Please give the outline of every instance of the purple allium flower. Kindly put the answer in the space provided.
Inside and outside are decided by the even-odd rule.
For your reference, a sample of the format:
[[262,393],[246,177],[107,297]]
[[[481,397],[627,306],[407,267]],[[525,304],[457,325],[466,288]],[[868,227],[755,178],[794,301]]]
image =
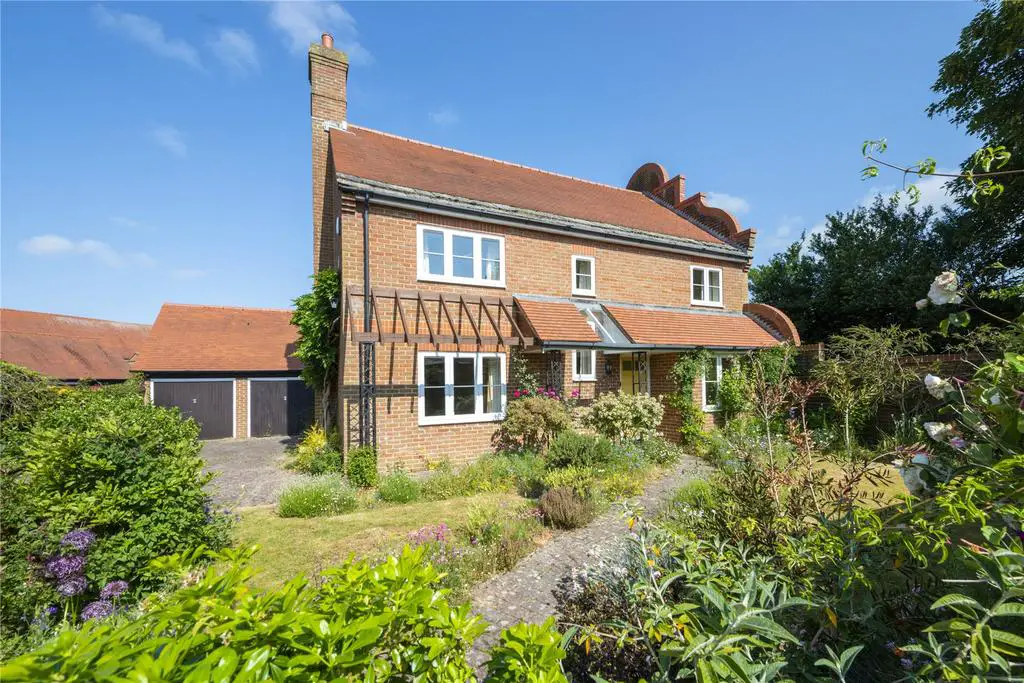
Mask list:
[[90,603],[82,610],[81,616],[82,620],[101,619],[108,617],[114,613],[114,607],[111,602],[104,600],[99,600]]
[[913,668],[913,661],[909,658],[904,657],[900,659],[900,664],[905,670],[909,670]]
[[95,541],[96,537],[94,533],[86,529],[76,529],[65,534],[61,541],[61,545],[65,547],[70,547],[80,551],[83,551],[90,547]]
[[71,597],[80,594],[86,590],[87,586],[87,580],[82,576],[72,576],[60,581],[57,586],[57,592],[66,597]]
[[966,440],[959,436],[955,436],[949,440],[949,444],[954,448],[961,450],[965,449],[967,446]]
[[46,566],[46,572],[52,577],[58,580],[63,580],[72,577],[81,575],[85,566],[85,557],[78,555],[71,555],[69,556],[56,556],[47,561]]
[[51,617],[56,616],[59,612],[59,608],[55,605],[50,605],[45,610],[46,614]]
[[117,580],[108,583],[101,589],[100,596],[103,600],[108,600],[119,596],[129,589],[129,584],[125,581],[121,580]]

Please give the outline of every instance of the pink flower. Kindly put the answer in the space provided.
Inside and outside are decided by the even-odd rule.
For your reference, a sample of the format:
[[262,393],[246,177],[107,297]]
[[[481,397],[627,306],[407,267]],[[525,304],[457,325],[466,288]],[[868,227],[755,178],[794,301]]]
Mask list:
[[578,389],[574,389],[571,393],[571,397],[573,398],[577,398],[580,396],[580,392]]
[[515,398],[519,398],[521,394],[522,393],[518,390],[515,390],[514,392],[514,396]]

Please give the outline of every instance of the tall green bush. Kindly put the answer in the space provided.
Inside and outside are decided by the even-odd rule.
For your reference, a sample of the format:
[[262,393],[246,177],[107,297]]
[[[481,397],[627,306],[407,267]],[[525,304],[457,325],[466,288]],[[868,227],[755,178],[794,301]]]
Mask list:
[[616,392],[603,394],[592,403],[587,420],[588,425],[604,436],[611,439],[635,441],[655,436],[665,414],[659,398],[644,394],[630,394]]
[[93,603],[104,603],[92,610],[105,609],[104,587],[116,582],[128,582],[118,595],[123,602],[160,586],[162,578],[146,569],[151,559],[201,546],[220,548],[228,542],[228,515],[214,511],[203,487],[212,475],[204,474],[196,423],[182,420],[176,410],[145,405],[142,396],[116,389],[59,388],[51,405],[41,409],[32,423],[17,430],[10,420],[4,420],[2,437],[4,500],[0,517],[2,607],[0,611],[5,637],[23,632],[30,623],[43,626],[66,614],[74,620]]
[[550,441],[546,455],[548,466],[552,468],[561,468],[573,466],[584,467],[596,466],[606,463],[611,459],[613,452],[613,445],[607,438],[597,435],[583,434],[569,430],[565,430]]
[[303,362],[302,377],[306,384],[320,394],[322,401],[321,425],[330,430],[335,414],[338,361],[342,321],[340,315],[340,276],[336,269],[323,269],[312,276],[313,286],[311,291],[296,298],[293,303],[294,307],[291,323],[297,327],[298,335],[294,355]]
[[362,446],[348,450],[346,471],[349,482],[357,488],[371,488],[377,485],[378,478],[377,450],[371,446]]
[[543,450],[554,435],[571,428],[572,424],[569,413],[562,401],[542,396],[532,396],[511,401],[507,406],[505,419],[496,434],[496,446],[502,450],[522,449],[535,450]]

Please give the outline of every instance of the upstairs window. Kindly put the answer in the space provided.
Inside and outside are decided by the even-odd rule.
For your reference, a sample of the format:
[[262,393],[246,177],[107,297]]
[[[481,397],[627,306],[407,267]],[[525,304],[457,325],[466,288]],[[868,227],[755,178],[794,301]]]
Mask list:
[[421,280],[495,287],[504,287],[504,240],[502,236],[454,230],[447,228],[419,225],[417,229],[417,279]]
[[573,278],[572,283],[572,295],[596,296],[596,284],[595,261],[594,257],[580,256],[572,256],[572,263]]
[[419,368],[419,425],[446,424],[500,420],[504,412],[506,396],[505,363],[505,354],[439,352],[418,354]]
[[691,266],[691,304],[721,307],[723,306],[722,287],[722,270],[718,268],[712,268],[697,266]]

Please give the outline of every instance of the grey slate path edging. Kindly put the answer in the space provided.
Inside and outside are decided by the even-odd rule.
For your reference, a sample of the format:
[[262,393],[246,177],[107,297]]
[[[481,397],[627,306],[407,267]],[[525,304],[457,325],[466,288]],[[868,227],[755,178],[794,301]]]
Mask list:
[[[476,642],[469,658],[473,665],[479,667],[486,661],[488,651],[497,640],[501,630],[518,622],[540,623],[557,612],[553,591],[560,580],[574,569],[580,569],[614,559],[623,547],[628,529],[619,504],[584,527],[560,534],[525,558],[511,571],[492,577],[471,589],[471,603],[475,612],[488,621],[488,629]],[[633,504],[644,509],[648,515],[655,514],[671,497],[676,490],[688,481],[706,476],[710,469],[696,458],[687,455],[671,472],[648,484],[643,494],[631,500]]]

